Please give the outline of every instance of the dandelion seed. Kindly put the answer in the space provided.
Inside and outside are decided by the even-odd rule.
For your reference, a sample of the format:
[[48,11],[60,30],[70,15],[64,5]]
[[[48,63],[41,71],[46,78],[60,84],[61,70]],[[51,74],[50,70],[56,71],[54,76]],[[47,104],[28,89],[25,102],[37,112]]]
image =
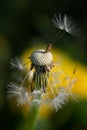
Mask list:
[[55,19],[52,20],[55,26],[59,29],[64,30],[65,29],[64,20],[62,18],[60,13],[59,12],[59,16],[58,18],[56,13],[55,15]]
[[22,105],[27,103],[28,105],[30,103],[29,94],[25,89],[24,87],[16,85],[17,84],[11,83],[9,84],[8,85],[7,95],[8,99],[9,99],[13,97],[16,97],[17,101],[17,106]]
[[15,68],[20,70],[24,69],[24,67],[21,61],[18,57],[13,57],[15,58],[11,59],[10,63],[12,68]]
[[61,109],[63,105],[67,102],[70,95],[66,90],[67,89],[62,88],[58,90],[60,91],[59,92],[57,96],[54,96],[56,97],[52,100],[51,105],[52,109],[55,109],[56,111],[60,109],[60,107]]
[[55,16],[56,17],[52,20],[55,26],[55,27],[68,33],[72,35],[77,36],[79,35],[79,30],[77,26],[71,18],[66,15],[66,14],[62,17],[60,13],[59,12],[59,16],[58,17],[56,13]]
[[21,93],[17,98],[17,106],[24,105],[22,104],[26,104],[30,105],[30,96],[28,92],[24,92],[23,94]]
[[39,107],[40,103],[41,105],[41,100],[39,99],[34,99],[31,104],[31,110],[35,105],[35,107]]

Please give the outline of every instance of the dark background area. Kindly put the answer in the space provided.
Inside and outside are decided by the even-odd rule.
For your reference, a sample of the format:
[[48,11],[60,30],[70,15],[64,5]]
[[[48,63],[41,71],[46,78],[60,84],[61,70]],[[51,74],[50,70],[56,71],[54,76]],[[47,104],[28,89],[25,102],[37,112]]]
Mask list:
[[[79,60],[87,64],[87,60],[86,55],[87,57],[86,48],[86,43],[87,27],[86,22],[87,24],[87,15],[86,11],[87,7],[86,0],[60,0],[34,0],[12,0],[14,1],[8,0],[1,0],[0,3],[0,34],[2,35],[8,40],[10,48],[11,54],[14,55],[20,54],[25,48],[29,47],[32,43],[31,41],[43,40],[45,42],[49,43],[53,39],[55,35],[57,30],[54,27],[52,23],[52,19],[55,13],[57,13],[61,12],[62,15],[67,14],[73,18],[76,23],[80,28],[80,36],[79,38],[73,37],[66,37],[66,35],[62,38],[60,40],[56,41],[56,46],[67,51],[67,53],[68,53]],[[72,52],[77,52],[75,53]]]
[[[68,34],[66,34],[61,38],[55,42],[55,47],[67,53],[69,57],[81,63],[86,66],[87,64],[87,5],[87,1],[85,0],[0,0],[0,130],[16,130],[16,127],[22,117],[21,118],[20,114],[16,114],[16,115],[9,110],[8,105],[6,98],[5,88],[8,80],[9,74],[9,59],[17,55],[21,55],[23,51],[27,48],[31,48],[33,44],[34,45],[38,46],[38,42],[42,42],[46,44],[47,42],[47,44],[51,41],[52,41],[58,31],[53,25],[52,23],[52,19],[55,13],[57,13],[61,12],[62,15],[66,14],[72,17],[76,23],[80,28],[80,35],[79,37],[75,37],[71,36]],[[46,129],[59,130],[57,129],[64,130],[77,130],[75,129],[83,130],[87,130],[87,103],[85,100],[84,102],[73,104],[66,107],[59,112],[55,113],[55,111],[52,116],[49,120],[40,122],[40,123],[38,121],[38,125],[37,129],[41,129],[39,124],[43,124],[40,126],[42,127],[46,130]],[[67,120],[67,116],[66,112],[67,113],[69,114]],[[61,118],[61,123],[60,121]],[[44,123],[44,128],[43,126]]]

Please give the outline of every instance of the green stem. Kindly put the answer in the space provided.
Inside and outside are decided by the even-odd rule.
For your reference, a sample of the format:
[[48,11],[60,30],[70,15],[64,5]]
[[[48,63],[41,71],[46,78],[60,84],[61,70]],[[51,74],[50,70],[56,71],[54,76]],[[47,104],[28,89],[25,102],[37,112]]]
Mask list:
[[37,120],[39,107],[37,108],[38,107],[34,107],[33,106],[32,111],[29,112],[29,114],[26,119],[23,119],[18,129],[17,127],[17,130],[34,130]]
[[34,130],[37,120],[38,114],[38,109],[40,108],[35,108],[35,106],[31,112],[30,111],[27,121],[28,119],[27,126],[27,130],[29,127],[29,130]]

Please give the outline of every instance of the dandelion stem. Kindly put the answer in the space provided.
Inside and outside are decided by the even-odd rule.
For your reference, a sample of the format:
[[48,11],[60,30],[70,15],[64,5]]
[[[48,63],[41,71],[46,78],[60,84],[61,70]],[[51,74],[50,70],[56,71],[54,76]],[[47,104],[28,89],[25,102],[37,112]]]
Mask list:
[[19,130],[34,130],[35,128],[38,116],[38,113],[39,107],[37,108],[38,107],[34,107],[33,106],[32,111],[30,111],[27,118],[24,118],[24,120],[22,120],[22,122],[18,128],[16,129]]

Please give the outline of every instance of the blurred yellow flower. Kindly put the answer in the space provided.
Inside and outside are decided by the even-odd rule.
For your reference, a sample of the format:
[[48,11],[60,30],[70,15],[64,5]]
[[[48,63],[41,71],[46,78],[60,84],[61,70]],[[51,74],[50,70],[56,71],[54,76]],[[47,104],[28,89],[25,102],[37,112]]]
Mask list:
[[78,95],[80,99],[86,99],[87,97],[87,78],[86,80],[87,74],[87,67],[78,62],[71,59],[66,55],[68,54],[65,54],[59,50],[55,50],[54,48],[54,60],[60,62],[61,70],[63,70],[65,75],[66,75],[66,77],[72,78],[70,79],[76,78],[77,80],[74,85],[72,89],[73,89],[74,92]]

